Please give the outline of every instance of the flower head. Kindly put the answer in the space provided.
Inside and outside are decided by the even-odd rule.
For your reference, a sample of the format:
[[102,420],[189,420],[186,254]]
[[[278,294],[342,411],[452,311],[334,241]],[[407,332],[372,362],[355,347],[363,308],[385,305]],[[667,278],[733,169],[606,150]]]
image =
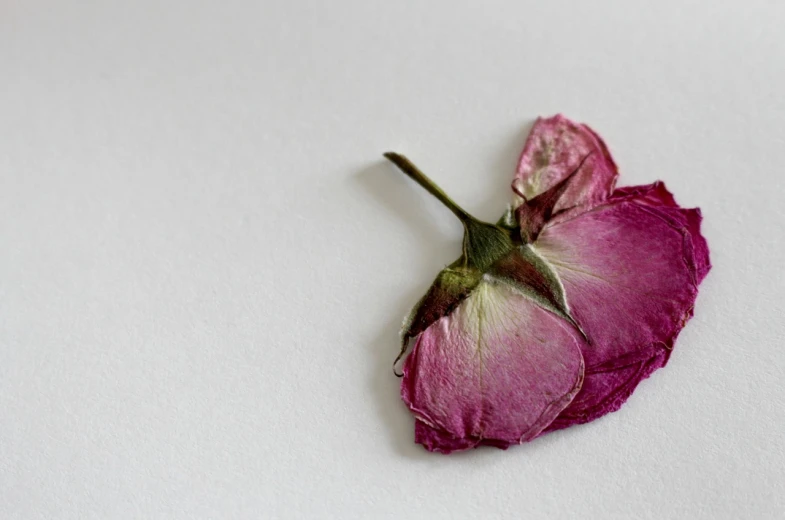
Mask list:
[[620,407],[641,380],[666,363],[677,335],[691,316],[698,285],[710,268],[707,245],[700,233],[700,210],[680,208],[662,183],[614,190],[618,172],[605,144],[590,128],[559,116],[537,120],[525,146],[513,184],[516,200],[497,224],[481,223],[457,205],[404,157],[393,153],[385,155],[446,205],[464,224],[465,232],[462,256],[443,270],[403,324],[401,358],[413,340],[414,346],[403,364],[402,397],[415,416],[415,440],[430,450],[447,453],[487,444],[503,448],[533,439],[543,432],[593,420]]

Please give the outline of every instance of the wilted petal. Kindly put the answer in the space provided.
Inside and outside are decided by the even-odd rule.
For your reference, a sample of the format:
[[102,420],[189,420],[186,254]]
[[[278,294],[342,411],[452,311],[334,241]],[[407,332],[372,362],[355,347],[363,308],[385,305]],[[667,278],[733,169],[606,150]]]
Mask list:
[[638,203],[656,207],[664,206],[667,207],[678,207],[673,195],[670,193],[662,182],[658,181],[647,185],[628,186],[615,189],[609,198],[608,202],[620,202],[624,200],[630,200]]
[[490,446],[502,449],[507,449],[512,443],[506,441],[502,441],[491,439],[483,439],[478,443],[476,439],[462,438],[456,437],[441,429],[432,427],[418,419],[415,422],[415,442],[421,444],[430,451],[436,451],[447,454],[457,451],[461,451],[480,446]]
[[560,115],[546,119],[539,118],[530,133],[520,159],[514,184],[515,190],[530,200],[557,184],[573,172],[583,159],[587,158],[586,162],[569,186],[554,209],[554,214],[576,206],[587,209],[605,200],[613,189],[618,174],[616,166],[606,146],[599,136],[586,125],[576,123]]
[[708,245],[706,240],[701,233],[700,228],[702,220],[702,214],[699,208],[694,208],[689,210],[684,210],[687,221],[687,228],[692,238],[696,268],[697,282],[701,283],[711,268]]
[[614,201],[571,219],[545,228],[535,246],[538,252],[551,263],[561,279],[572,315],[589,337],[590,343],[582,349],[586,365],[584,388],[550,428],[554,429],[588,421],[619,408],[640,381],[666,362],[676,336],[690,317],[697,292],[700,265],[708,266],[708,255],[701,257],[695,244],[702,241],[695,220],[696,213],[676,207],[665,187],[660,184],[621,191]]
[[557,183],[533,198],[522,202],[514,212],[519,224],[521,240],[525,243],[533,243],[546,224],[550,223],[554,216],[559,216],[562,221],[568,214],[586,210],[583,206],[575,208],[569,211],[555,212],[557,208],[577,177],[582,174],[582,170],[590,156],[586,155],[571,173]]
[[504,447],[533,439],[569,404],[579,389],[583,378],[583,362],[580,352],[581,337],[567,323],[504,284],[484,280],[453,312],[437,321],[419,336],[412,352],[405,362],[401,396],[422,424],[418,425],[417,440],[430,450],[448,452],[488,444]]
[[682,227],[688,231],[692,245],[693,254],[690,260],[695,268],[697,284],[703,280],[711,267],[707,242],[700,232],[700,227],[702,220],[702,215],[699,208],[693,208],[687,209],[679,207],[674,198],[662,182],[658,181],[653,184],[620,188],[615,190],[609,200],[611,202],[626,200],[654,208],[665,218],[678,227]]
[[624,358],[616,358],[607,363],[607,367],[599,365],[587,370],[582,388],[569,407],[558,416],[545,431],[552,431],[587,422],[619,409],[632,393],[640,382],[666,363],[673,343],[668,346],[660,345],[651,345],[647,348],[641,348],[631,356]]

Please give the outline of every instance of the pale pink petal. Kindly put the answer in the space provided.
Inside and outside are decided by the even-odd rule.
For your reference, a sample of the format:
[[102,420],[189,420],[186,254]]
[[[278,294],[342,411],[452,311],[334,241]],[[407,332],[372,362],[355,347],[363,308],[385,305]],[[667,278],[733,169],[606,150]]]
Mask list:
[[587,160],[554,208],[554,214],[576,207],[582,210],[587,209],[604,201],[613,190],[618,174],[616,166],[606,146],[598,135],[585,125],[574,122],[560,115],[545,119],[539,117],[530,133],[520,159],[515,180],[513,184],[515,191],[529,200],[553,187],[573,172],[583,159]]
[[543,309],[505,284],[484,280],[453,312],[434,323],[419,336],[403,367],[402,397],[419,421],[416,440],[430,450],[448,452],[488,444],[504,447],[533,439],[569,404],[579,389],[583,378],[583,362],[580,352],[581,338],[566,321]]
[[571,314],[587,334],[590,344],[582,347],[586,366],[584,388],[553,425],[554,429],[588,421],[619,408],[640,381],[666,362],[676,337],[691,315],[697,291],[700,264],[708,266],[708,255],[701,261],[695,245],[701,241],[698,228],[694,224],[695,214],[677,207],[662,185],[622,190],[613,201],[569,220],[545,228],[534,247],[553,267],[561,279]]
[[402,355],[410,340],[418,335],[440,318],[450,313],[464,299],[470,295],[472,290],[479,284],[483,274],[477,270],[454,265],[447,267],[440,272],[426,293],[405,318],[402,328]]

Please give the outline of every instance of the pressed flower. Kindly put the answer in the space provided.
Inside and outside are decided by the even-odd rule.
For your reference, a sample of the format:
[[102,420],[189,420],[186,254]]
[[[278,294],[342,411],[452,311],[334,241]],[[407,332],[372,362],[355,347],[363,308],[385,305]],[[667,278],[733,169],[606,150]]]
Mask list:
[[698,285],[710,268],[707,245],[700,233],[700,211],[679,208],[662,183],[613,190],[619,173],[604,143],[591,129],[560,116],[537,121],[525,145],[513,185],[516,201],[497,224],[482,223],[464,211],[400,154],[385,155],[440,200],[465,224],[463,255],[443,270],[403,324],[401,358],[412,340],[415,345],[403,365],[402,397],[415,416],[415,440],[430,450],[447,453],[487,444],[502,448],[533,439],[543,432],[586,422],[619,408],[641,380],[666,363],[677,335],[691,315]]

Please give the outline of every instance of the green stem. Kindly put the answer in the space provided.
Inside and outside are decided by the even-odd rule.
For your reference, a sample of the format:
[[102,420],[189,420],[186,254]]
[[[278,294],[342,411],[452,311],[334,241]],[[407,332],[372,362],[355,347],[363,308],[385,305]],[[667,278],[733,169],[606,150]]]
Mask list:
[[394,152],[388,152],[383,155],[394,164],[404,173],[434,196],[438,200],[454,213],[458,219],[465,224],[468,221],[477,220],[457,204],[437,185],[411,162],[409,159],[402,155]]

